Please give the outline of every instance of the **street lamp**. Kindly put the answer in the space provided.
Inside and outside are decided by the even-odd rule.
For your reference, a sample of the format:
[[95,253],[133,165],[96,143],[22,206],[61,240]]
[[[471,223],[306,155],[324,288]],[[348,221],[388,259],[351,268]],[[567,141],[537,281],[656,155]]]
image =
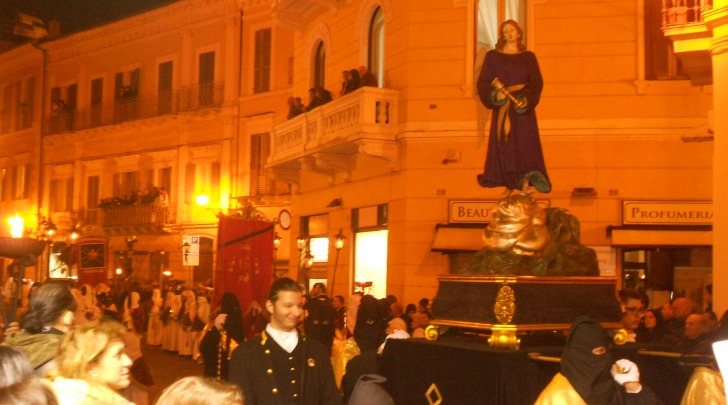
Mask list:
[[282,238],[279,236],[277,232],[274,233],[273,244],[274,251],[273,258],[273,280],[277,279],[277,252],[280,246]]
[[187,240],[185,240],[182,246],[183,250],[183,262],[186,267],[187,267],[188,279],[188,288],[191,288],[191,266],[189,266],[188,261],[188,257],[190,253],[190,249],[191,245]]
[[344,235],[341,228],[339,233],[335,235],[335,246],[336,250],[335,265],[332,277],[330,289],[330,295],[333,299],[334,295],[335,281],[338,264],[340,250],[343,248],[346,237]]
[[303,253],[307,243],[307,238],[302,235],[297,238],[297,246],[299,251],[298,274],[298,279],[300,282],[302,271],[303,271],[304,263],[303,261],[304,259]]

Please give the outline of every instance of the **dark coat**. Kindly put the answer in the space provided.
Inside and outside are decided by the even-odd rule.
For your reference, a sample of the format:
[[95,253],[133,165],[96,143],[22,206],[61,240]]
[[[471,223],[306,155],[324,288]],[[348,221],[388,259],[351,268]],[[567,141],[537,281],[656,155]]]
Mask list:
[[340,393],[336,386],[328,350],[318,342],[299,335],[298,346],[290,353],[286,352],[265,332],[247,341],[233,352],[230,363],[229,380],[242,388],[246,405],[302,404],[311,405],[342,405]]

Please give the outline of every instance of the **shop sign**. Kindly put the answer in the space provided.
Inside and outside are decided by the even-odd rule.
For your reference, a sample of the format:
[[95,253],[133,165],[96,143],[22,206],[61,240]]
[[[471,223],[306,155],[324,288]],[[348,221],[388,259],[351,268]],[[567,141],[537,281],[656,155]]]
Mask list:
[[[497,200],[451,200],[449,210],[449,223],[486,223],[491,222],[492,218],[493,212],[498,202]],[[549,207],[549,200],[538,200],[538,204],[544,209]]]
[[713,209],[712,202],[708,201],[623,201],[623,225],[712,225],[713,213]]

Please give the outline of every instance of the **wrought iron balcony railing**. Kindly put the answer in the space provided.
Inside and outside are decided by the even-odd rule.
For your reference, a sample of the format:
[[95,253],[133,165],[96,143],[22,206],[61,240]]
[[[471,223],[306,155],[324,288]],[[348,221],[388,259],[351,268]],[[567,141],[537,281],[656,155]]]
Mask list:
[[83,224],[105,228],[122,227],[147,227],[151,230],[156,229],[160,229],[165,226],[176,223],[176,207],[172,206],[165,207],[151,204],[146,205],[116,205],[99,208],[80,210],[71,215]]
[[160,116],[201,109],[222,106],[224,83],[208,83],[170,91],[130,96],[117,99],[112,102],[90,105],[87,109],[72,111],[60,111],[46,118],[45,134],[52,134],[75,131],[116,124],[129,121]]

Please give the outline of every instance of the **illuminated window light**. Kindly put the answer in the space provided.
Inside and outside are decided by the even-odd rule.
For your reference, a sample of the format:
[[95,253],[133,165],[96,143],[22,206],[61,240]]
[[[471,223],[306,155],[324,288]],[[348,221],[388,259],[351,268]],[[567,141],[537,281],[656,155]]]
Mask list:
[[210,200],[209,196],[207,195],[197,195],[195,198],[196,204],[199,205],[204,206],[209,204]]

